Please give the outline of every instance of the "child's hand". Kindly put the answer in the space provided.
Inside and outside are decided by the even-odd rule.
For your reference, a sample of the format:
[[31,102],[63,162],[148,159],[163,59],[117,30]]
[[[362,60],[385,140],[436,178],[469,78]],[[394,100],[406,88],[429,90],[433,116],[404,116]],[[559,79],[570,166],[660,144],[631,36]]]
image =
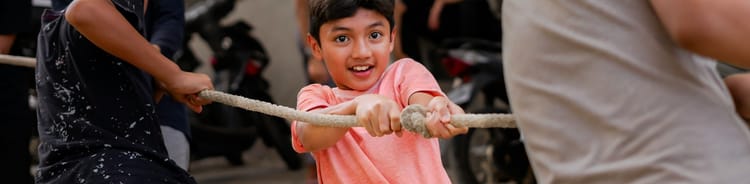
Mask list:
[[213,89],[213,86],[211,80],[207,75],[203,74],[187,72],[182,71],[176,75],[170,78],[166,81],[162,81],[163,88],[168,91],[173,98],[179,102],[184,104],[194,112],[202,112],[202,105],[206,105],[212,101],[198,97],[197,95],[200,91],[208,89]]
[[429,112],[427,112],[426,122],[426,126],[430,134],[434,137],[445,138],[449,138],[460,134],[464,134],[468,132],[468,127],[458,128],[450,124],[451,115],[456,114],[464,114],[463,109],[449,100],[445,97],[441,96],[436,96],[432,98],[428,104],[427,109],[429,109]]
[[396,102],[389,98],[379,95],[368,94],[356,97],[354,100],[356,103],[356,116],[359,123],[365,128],[371,136],[378,137],[396,132],[397,136],[401,136],[401,129],[400,116],[401,108]]

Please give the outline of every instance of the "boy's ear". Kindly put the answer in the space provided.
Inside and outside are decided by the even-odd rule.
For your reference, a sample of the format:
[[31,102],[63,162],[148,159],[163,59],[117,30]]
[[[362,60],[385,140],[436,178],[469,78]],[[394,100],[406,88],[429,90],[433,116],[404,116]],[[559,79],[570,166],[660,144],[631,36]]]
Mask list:
[[394,49],[394,45],[396,38],[396,36],[398,36],[396,32],[398,32],[398,29],[395,29],[399,27],[395,27],[395,28],[391,30],[391,33],[389,41],[389,53],[392,53]]
[[310,47],[312,56],[317,60],[322,60],[322,57],[320,44],[313,36],[308,33],[306,39],[307,43]]

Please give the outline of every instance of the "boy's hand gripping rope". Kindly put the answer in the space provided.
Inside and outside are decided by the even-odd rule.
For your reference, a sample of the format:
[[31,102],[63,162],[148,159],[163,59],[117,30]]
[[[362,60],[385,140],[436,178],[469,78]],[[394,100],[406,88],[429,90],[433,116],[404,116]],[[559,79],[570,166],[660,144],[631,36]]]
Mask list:
[[[356,127],[360,126],[355,116],[349,115],[334,115],[322,114],[298,111],[294,109],[261,101],[211,90],[205,90],[197,94],[201,97],[228,105],[283,118],[292,120],[296,120],[321,126],[336,127]],[[451,116],[451,124],[458,127],[483,128],[491,128],[495,127],[504,128],[516,128],[515,120],[511,114],[460,114]],[[408,130],[422,135],[425,137],[431,137],[425,125],[426,110],[421,105],[410,105],[403,110],[401,114],[401,122],[403,127]],[[5,55],[0,54],[0,63],[29,67],[36,67],[36,62],[34,58]]]
[[[204,90],[198,94],[200,97],[232,106],[242,108],[248,110],[292,120],[296,120],[321,126],[336,127],[357,127],[361,126],[353,115],[335,115],[323,114],[299,111],[288,107],[277,105],[262,101],[242,97],[211,90]],[[451,116],[451,124],[458,127],[483,128],[491,128],[495,127],[502,128],[516,128],[513,116],[510,114],[458,114]],[[425,123],[426,109],[420,105],[410,105],[403,110],[401,114],[401,123],[404,128],[408,130],[422,135],[427,138],[432,137],[427,130]]]

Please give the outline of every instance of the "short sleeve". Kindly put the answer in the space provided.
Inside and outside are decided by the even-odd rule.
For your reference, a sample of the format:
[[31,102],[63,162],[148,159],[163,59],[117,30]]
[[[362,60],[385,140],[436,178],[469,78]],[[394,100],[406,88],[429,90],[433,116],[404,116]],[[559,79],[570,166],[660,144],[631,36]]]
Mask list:
[[116,8],[123,16],[142,36],[145,32],[145,23],[144,4],[143,0],[110,0],[115,6]]
[[408,58],[399,60],[391,65],[394,67],[395,81],[396,88],[398,91],[400,98],[402,104],[408,104],[409,97],[416,92],[425,92],[435,96],[445,96],[433,75],[421,64]]
[[[311,84],[301,89],[297,96],[297,104],[296,109],[302,111],[306,112],[315,109],[328,107],[330,104],[328,100],[331,98],[332,91],[330,87],[325,86],[318,84]],[[292,138],[292,142],[294,150],[300,153],[306,152],[298,137],[297,126],[298,121],[293,121],[291,128]]]

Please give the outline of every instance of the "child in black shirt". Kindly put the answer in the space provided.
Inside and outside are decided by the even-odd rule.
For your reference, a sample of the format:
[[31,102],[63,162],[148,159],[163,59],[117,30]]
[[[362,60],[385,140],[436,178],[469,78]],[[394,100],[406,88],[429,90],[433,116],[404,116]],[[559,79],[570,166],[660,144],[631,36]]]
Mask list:
[[155,111],[155,90],[165,89],[178,101],[184,103],[193,110],[199,112],[209,101],[196,97],[199,91],[212,88],[211,81],[206,75],[184,72],[157,51],[144,39],[146,0],[76,0],[63,12],[47,11],[43,17],[43,27],[39,37],[38,61],[36,73],[36,82],[40,104],[38,111],[40,143],[40,163],[36,183],[196,183],[192,178],[167,157]]

